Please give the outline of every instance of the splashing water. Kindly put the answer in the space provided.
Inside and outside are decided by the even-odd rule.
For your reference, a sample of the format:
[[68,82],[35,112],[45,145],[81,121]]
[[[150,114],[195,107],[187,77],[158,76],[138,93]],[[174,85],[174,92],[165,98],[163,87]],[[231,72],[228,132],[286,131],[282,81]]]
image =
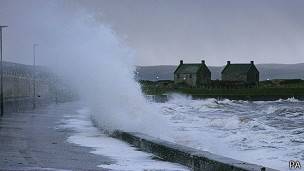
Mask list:
[[172,95],[168,102],[164,103],[154,103],[155,108],[158,108],[163,115],[170,120],[169,125],[174,131],[171,137],[177,143],[229,157],[274,168],[282,170],[288,170],[288,162],[291,160],[298,160],[304,163],[304,131],[303,127],[304,123],[304,101],[293,99],[273,101],[259,101],[255,102],[228,100],[204,99],[206,100],[193,100],[188,97],[184,97],[179,95]]
[[[122,129],[128,131],[142,131],[157,136],[169,129],[163,129],[166,125],[157,112],[150,106],[149,106],[141,92],[140,87],[133,78],[133,74],[135,62],[135,52],[126,46],[110,27],[100,23],[95,19],[97,14],[85,10],[74,1],[31,1],[23,2],[22,0],[18,6],[13,3],[6,2],[1,12],[10,17],[8,23],[12,29],[9,34],[23,33],[16,42],[19,42],[20,46],[25,46],[31,41],[40,45],[37,51],[37,63],[46,65],[50,67],[60,75],[70,82],[73,87],[77,89],[82,100],[86,102],[90,109],[92,117],[99,127],[109,130],[118,129]],[[24,21],[28,23],[24,28]],[[14,37],[12,34],[7,37]]]

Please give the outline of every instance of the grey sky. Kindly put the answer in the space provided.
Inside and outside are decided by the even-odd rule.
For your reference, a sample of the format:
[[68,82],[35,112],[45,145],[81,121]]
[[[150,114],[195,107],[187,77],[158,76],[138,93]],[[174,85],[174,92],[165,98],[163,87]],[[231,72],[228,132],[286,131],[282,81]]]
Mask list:
[[[198,62],[204,58],[209,65],[224,65],[227,59],[233,62],[247,62],[254,59],[258,63],[300,63],[304,62],[304,1],[298,0],[267,0],[211,0],[207,1],[189,0],[79,0],[75,1],[67,1],[64,5],[68,6],[66,10],[71,10],[76,9],[78,3],[87,10],[93,12],[101,23],[109,25],[131,47],[137,52],[137,64],[142,65],[177,64],[181,58],[188,62]],[[12,5],[8,7],[19,9],[23,1],[9,1]],[[4,14],[0,11],[0,23],[2,24]],[[8,1],[0,0],[0,10],[3,3],[8,3]],[[31,8],[30,4],[23,8]],[[13,57],[9,57],[13,60],[19,60]],[[26,2],[33,3],[33,1],[27,1]]]

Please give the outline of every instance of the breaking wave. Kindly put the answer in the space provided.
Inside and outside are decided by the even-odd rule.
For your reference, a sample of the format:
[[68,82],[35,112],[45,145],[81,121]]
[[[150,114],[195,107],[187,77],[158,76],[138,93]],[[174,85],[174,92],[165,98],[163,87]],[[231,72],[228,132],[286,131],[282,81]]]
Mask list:
[[261,164],[270,167],[282,170],[288,170],[288,160],[297,160],[304,161],[303,148],[304,150],[304,131],[303,127],[304,123],[304,102],[293,98],[275,101],[261,101],[255,102],[236,100],[230,100],[226,99],[220,100],[212,98],[201,100],[194,100],[189,97],[180,95],[172,94],[167,102],[155,104],[163,115],[168,118],[170,126],[174,129],[175,133],[172,136],[175,142],[190,146],[198,149],[207,150],[214,153],[233,158],[253,163]]
[[80,99],[89,106],[92,117],[100,128],[108,130],[120,129],[130,131],[140,131],[157,136],[167,130],[165,122],[162,118],[149,104],[141,92],[140,87],[137,82],[133,79],[134,75],[136,52],[125,44],[124,40],[120,38],[110,26],[97,20],[95,11],[88,11],[75,1],[63,1],[59,0],[49,1],[32,1],[20,1],[17,6],[15,2],[6,2],[4,7],[0,7],[1,12],[10,17],[8,23],[12,29],[10,34],[21,33],[22,39],[15,35],[9,35],[9,37],[17,37],[21,47],[27,47],[30,42],[39,44],[37,51],[37,62],[48,66],[65,79],[79,94]]

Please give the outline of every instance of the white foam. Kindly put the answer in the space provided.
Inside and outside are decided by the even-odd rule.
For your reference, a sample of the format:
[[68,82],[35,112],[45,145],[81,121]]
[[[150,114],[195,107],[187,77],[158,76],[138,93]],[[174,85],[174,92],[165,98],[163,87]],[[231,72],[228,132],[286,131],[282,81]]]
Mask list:
[[173,164],[165,161],[153,160],[152,157],[153,155],[139,151],[138,152],[136,148],[132,147],[125,143],[116,139],[109,137],[93,126],[88,114],[89,110],[87,109],[78,110],[79,115],[71,115],[66,117],[63,121],[64,125],[61,125],[61,127],[68,128],[74,130],[75,132],[72,136],[68,137],[67,141],[81,146],[90,147],[94,149],[90,152],[94,154],[107,156],[115,160],[115,163],[107,165],[105,164],[100,164],[98,167],[117,170],[167,170],[187,170],[189,169],[178,164]]
[[292,102],[297,102],[301,101],[295,98],[296,97],[293,97],[289,98],[285,101]]

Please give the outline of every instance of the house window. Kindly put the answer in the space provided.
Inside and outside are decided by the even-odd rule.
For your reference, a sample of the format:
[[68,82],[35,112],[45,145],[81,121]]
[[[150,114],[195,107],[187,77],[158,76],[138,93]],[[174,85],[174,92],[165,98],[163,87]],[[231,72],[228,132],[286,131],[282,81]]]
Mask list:
[[192,74],[191,75],[190,73],[189,78],[192,78]]
[[180,75],[178,73],[177,76],[178,80],[180,77]]

